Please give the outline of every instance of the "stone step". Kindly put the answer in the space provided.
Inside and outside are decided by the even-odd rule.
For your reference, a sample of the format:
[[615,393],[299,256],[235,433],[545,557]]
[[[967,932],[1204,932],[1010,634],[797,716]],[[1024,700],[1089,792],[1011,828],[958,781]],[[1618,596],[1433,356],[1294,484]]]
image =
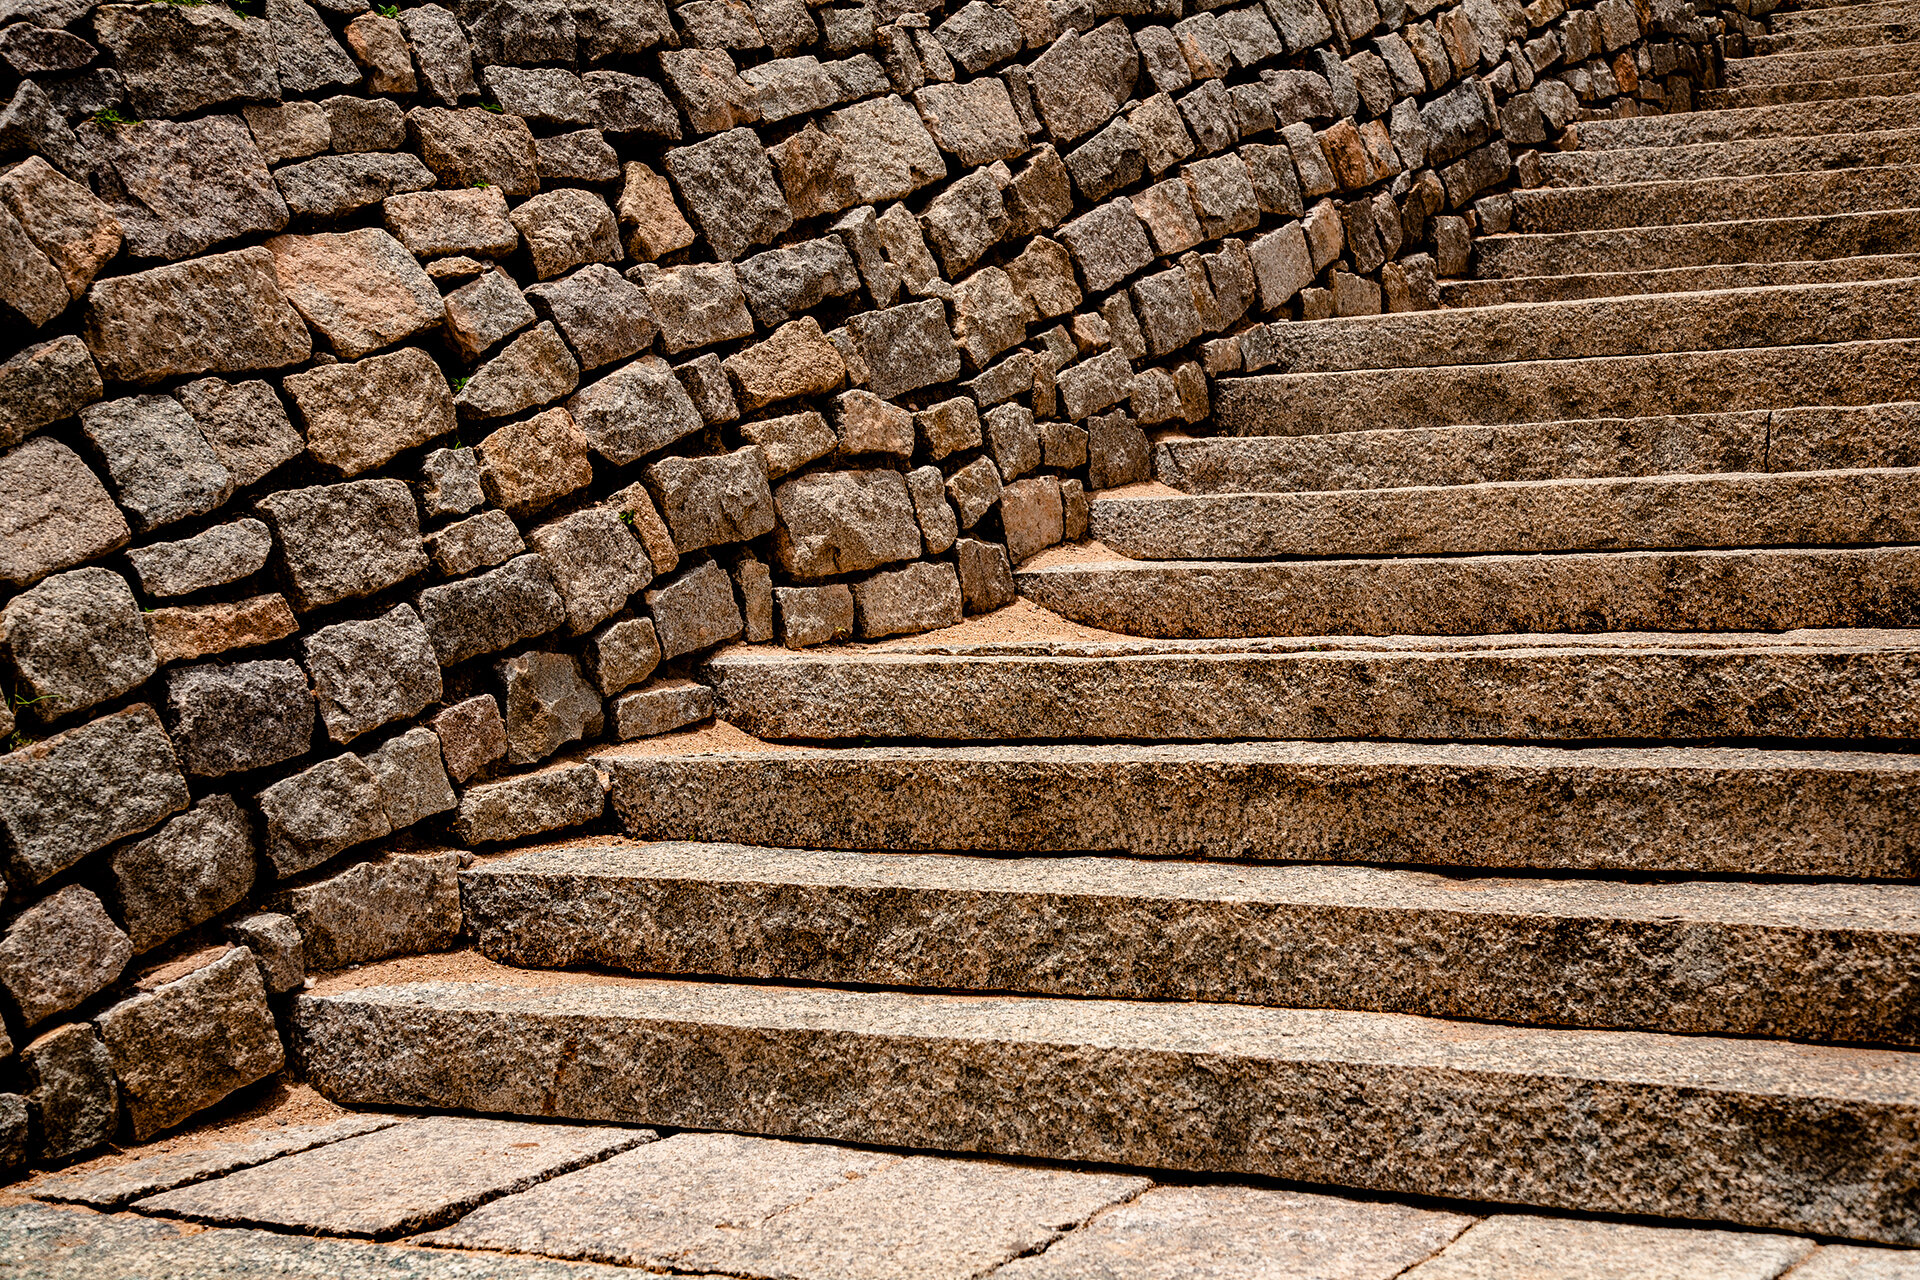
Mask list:
[[1863,405],[1920,399],[1920,341],[1900,339],[1889,341],[1390,370],[1262,375],[1217,380],[1213,395],[1216,424],[1224,433],[1242,435],[1303,435],[1362,430],[1704,413],[1804,405]]
[[351,989],[307,991],[292,1001],[297,1056],[320,1093],[346,1105],[425,1108],[753,1133],[892,1146],[1280,1177],[1301,1182],[1482,1201],[1723,1221],[1893,1243],[1920,1242],[1911,1173],[1920,1156],[1920,1054],[1636,1032],[1542,1030],[1384,1014],[1166,1002],[962,996],[535,974],[473,961],[483,980],[376,985],[404,961],[356,971]]
[[1171,437],[1157,443],[1154,466],[1157,479],[1190,493],[1337,491],[1536,480],[1738,472],[1784,472],[1920,466],[1920,402],[1851,407],[1816,407],[1691,415],[1353,432],[1315,436]]
[[1397,313],[1271,326],[1273,373],[1319,373],[1628,356],[1691,351],[1786,347],[1920,337],[1920,278],[1678,294],[1658,294]]
[[1920,207],[1820,217],[1738,219],[1721,222],[1544,234],[1506,234],[1483,237],[1475,242],[1475,276],[1484,279],[1629,274],[1620,270],[1627,265],[1637,272],[1705,266],[1797,262],[1910,254],[1920,242]]
[[1477,485],[1262,494],[1099,496],[1090,504],[1090,534],[1120,555],[1137,560],[1255,560],[1282,557],[1432,556],[1623,550],[1886,545],[1920,543],[1920,469],[1739,473],[1497,482]]
[[1920,4],[1913,0],[1877,0],[1869,3],[1852,3],[1821,8],[1804,7],[1788,12],[1777,11],[1767,17],[1768,26],[1774,34],[1834,27],[1850,27],[1880,22],[1920,20]]
[[1636,631],[1786,630],[1813,627],[1920,627],[1920,548],[1881,549],[1653,552],[1238,563],[1225,561],[1098,561],[1018,571],[1016,583],[1020,596],[1072,621],[1126,635],[1176,639],[1338,634],[1447,635]]
[[1848,49],[1865,49],[1920,41],[1920,20],[1909,11],[1908,15],[1852,25],[1831,24],[1795,30],[1776,30],[1774,34],[1751,40],[1751,53],[1755,56],[1764,56]]
[[1920,970],[1920,887],[1909,885],[1621,882],[1522,878],[1460,879],[1419,871],[1353,866],[1249,866],[1094,857],[1000,858],[794,850],[705,843],[572,845],[480,865],[460,877],[468,932],[487,959],[525,969],[592,968],[640,974],[1373,1011],[1551,1026],[1778,1037],[1909,1046],[1920,1044],[1920,1005],[1911,1000],[1911,974]]
[[724,650],[704,664],[727,721],[763,740],[827,741],[862,738],[940,741],[1013,741],[1387,738],[1426,741],[1607,741],[1765,739],[1899,743],[1920,738],[1920,631],[1832,631],[1776,633],[1543,635],[1492,637],[1334,637],[1217,641],[1075,641],[809,650],[795,655],[745,646]]
[[767,843],[793,847],[910,852],[1108,853],[1284,862],[1346,861],[1491,869],[1909,879],[1920,871],[1920,826],[1910,819],[1920,792],[1920,758],[1907,754],[1679,747],[1593,748],[1363,742],[1254,741],[1233,743],[913,746],[759,750],[710,754],[598,753],[622,827],[636,839]]
[[1863,133],[1920,127],[1920,88],[1906,95],[1835,102],[1776,104],[1580,122],[1574,127],[1581,150],[1678,146],[1718,142],[1839,133]]
[[1724,82],[1729,88],[1768,83],[1833,79],[1837,77],[1860,76],[1920,71],[1920,41],[1856,49],[1847,49],[1726,59]]
[[1703,90],[1696,94],[1697,107],[1702,112],[1813,102],[1833,102],[1852,99],[1910,96],[1920,91],[1920,73],[1901,72],[1875,76],[1849,77],[1831,80],[1779,83],[1747,86],[1742,88]]
[[1920,207],[1920,166],[1909,165],[1737,177],[1654,181],[1599,187],[1529,189],[1513,193],[1514,224],[1523,232],[1539,233],[1719,222],[1744,218],[1764,219],[1832,215]]
[[1539,153],[1538,160],[1543,185],[1549,187],[1582,187],[1678,179],[1742,176],[1920,164],[1920,128],[1869,132],[1749,139],[1658,147],[1639,147]]
[[1840,258],[1822,261],[1776,262],[1696,266],[1636,272],[1441,281],[1440,286],[1441,306],[1457,308],[1669,293],[1688,293],[1745,290],[1777,286],[1826,284],[1920,276],[1919,253]]

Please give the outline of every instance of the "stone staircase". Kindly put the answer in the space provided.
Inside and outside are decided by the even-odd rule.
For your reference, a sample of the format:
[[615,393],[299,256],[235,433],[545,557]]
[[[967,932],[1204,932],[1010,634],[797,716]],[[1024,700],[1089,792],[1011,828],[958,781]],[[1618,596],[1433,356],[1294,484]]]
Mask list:
[[345,1103],[625,1122],[1228,1174],[1481,1202],[1710,1221],[1920,1245],[1920,713],[1920,7],[1909,0],[1782,13],[1696,114],[1581,124],[1579,151],[1541,156],[1508,231],[1479,241],[1476,278],[1447,285],[1448,310],[1286,325],[1277,371],[1220,383],[1216,436],[1159,441],[1155,483],[1095,498],[1089,546],[1044,554],[1017,575],[1025,599],[1110,637],[723,651],[705,667],[724,717],[763,749],[598,752],[624,838],[582,838],[481,861],[463,876],[471,955],[456,978],[409,982],[408,960],[373,966],[297,997],[298,1057],[319,1088]]

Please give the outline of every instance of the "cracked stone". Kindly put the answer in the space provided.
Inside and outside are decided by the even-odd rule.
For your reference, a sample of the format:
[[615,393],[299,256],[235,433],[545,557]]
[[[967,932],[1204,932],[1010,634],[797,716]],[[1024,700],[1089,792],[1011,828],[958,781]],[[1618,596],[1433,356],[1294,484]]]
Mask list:
[[223,114],[185,122],[152,119],[130,128],[89,129],[104,176],[101,187],[122,229],[128,253],[137,257],[184,259],[237,236],[282,230],[288,221],[289,209],[242,119]]

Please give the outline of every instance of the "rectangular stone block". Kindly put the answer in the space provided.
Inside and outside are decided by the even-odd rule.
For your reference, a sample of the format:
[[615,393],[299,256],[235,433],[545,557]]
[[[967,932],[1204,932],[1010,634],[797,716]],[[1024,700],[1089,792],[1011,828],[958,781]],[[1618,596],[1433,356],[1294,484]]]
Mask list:
[[614,698],[611,708],[616,739],[623,741],[656,736],[712,718],[715,710],[712,692],[707,686],[685,679],[670,677]]
[[276,900],[276,907],[294,919],[300,930],[307,964],[313,969],[330,970],[393,956],[444,950],[457,943],[462,926],[458,873],[465,855],[452,852],[426,855],[399,855],[357,864],[328,879],[287,891]]
[[508,841],[584,823],[597,818],[605,807],[605,790],[600,774],[588,764],[563,764],[493,782],[473,785],[462,794],[453,829],[462,842],[478,844]]
[[115,849],[109,862],[119,913],[136,952],[143,952],[241,902],[254,883],[254,844],[250,821],[230,796],[220,795],[202,800],[192,811],[175,817],[154,834]]
[[99,281],[90,289],[82,335],[106,377],[141,384],[179,375],[234,372],[281,367],[307,359],[313,344],[305,324],[288,299],[275,273],[273,254],[258,246]]

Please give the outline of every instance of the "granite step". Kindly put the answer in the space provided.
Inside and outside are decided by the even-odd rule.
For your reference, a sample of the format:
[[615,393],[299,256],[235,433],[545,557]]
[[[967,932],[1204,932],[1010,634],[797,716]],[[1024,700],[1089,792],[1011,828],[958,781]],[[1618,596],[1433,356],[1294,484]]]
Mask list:
[[742,646],[723,650],[703,664],[726,720],[762,740],[833,741],[863,738],[936,742],[1377,738],[1472,742],[1780,740],[1896,744],[1920,739],[1920,631],[1819,630],[1781,633],[1621,633],[1519,636],[1078,641],[824,649],[791,654]]
[[1854,407],[1812,407],[1690,415],[1351,432],[1315,436],[1167,437],[1157,443],[1153,465],[1157,480],[1189,493],[1310,492],[1472,484],[1511,481],[1738,472],[1777,472],[1920,467],[1920,402]]
[[817,849],[1228,858],[1266,862],[1340,862],[1617,873],[1911,879],[1920,869],[1920,826],[1910,819],[1920,792],[1920,758],[1908,754],[1683,747],[1594,748],[1370,742],[1249,741],[1235,743],[910,746],[751,750],[684,755],[607,750],[596,754],[622,827],[635,839],[762,843]]
[[472,961],[477,980],[379,984],[405,962],[364,967],[340,990],[323,985],[293,998],[295,1054],[320,1093],[346,1105],[411,1107],[686,1128],[1222,1173],[1478,1201],[1722,1221],[1891,1243],[1920,1243],[1911,1172],[1920,1157],[1920,1054],[1639,1032],[1520,1028],[1379,1013],[1015,996],[988,997],[539,974]]
[[1907,278],[1694,293],[1642,295],[1350,317],[1270,327],[1271,373],[1319,373],[1628,356],[1691,351],[1783,347],[1920,337],[1920,278]]
[[1223,433],[1237,435],[1305,435],[1364,430],[1706,413],[1812,405],[1865,405],[1920,399],[1920,340],[1900,340],[1422,368],[1246,376],[1219,379],[1212,393],[1216,424]]
[[1735,140],[1660,147],[1640,147],[1539,153],[1538,162],[1543,187],[1577,187],[1694,178],[1727,177],[1920,164],[1920,129],[1909,128],[1871,132]]
[[999,858],[819,851],[677,842],[537,849],[461,873],[467,932],[487,959],[525,969],[592,968],[639,974],[1373,1011],[1551,1026],[1776,1037],[1909,1046],[1920,1044],[1920,1005],[1911,998],[1920,962],[1920,886],[1456,878],[1420,871],[1354,866],[1251,866],[1095,857]]
[[1591,275],[1632,277],[1622,266],[1639,272],[1718,265],[1730,266],[1908,255],[1920,244],[1920,206],[1822,217],[1763,218],[1652,227],[1538,234],[1500,234],[1475,241],[1475,274],[1479,279]]
[[1776,11],[1765,19],[1774,34],[1834,27],[1851,27],[1879,22],[1920,20],[1920,4],[1913,0],[1876,0],[1868,3],[1853,3],[1824,7],[1799,7],[1790,11]]
[[1836,102],[1787,103],[1702,110],[1672,114],[1583,121],[1574,126],[1581,151],[1650,147],[1658,148],[1709,143],[1842,133],[1864,133],[1920,127],[1920,86],[1901,94]]
[[1823,261],[1771,262],[1681,267],[1647,271],[1440,281],[1441,306],[1463,308],[1657,294],[1747,290],[1778,286],[1828,284],[1920,276],[1920,253],[1837,258]]
[[1813,627],[1920,627],[1920,547],[1844,550],[1634,552],[1275,562],[1096,560],[1015,571],[1019,595],[1074,622],[1126,635],[1174,639],[1326,635],[1452,635],[1639,631],[1788,630]]
[[1531,233],[1582,231],[1726,221],[1744,218],[1764,219],[1831,215],[1920,207],[1920,165],[1889,166],[1740,177],[1663,180],[1594,187],[1529,189],[1513,193],[1513,215],[1518,230]]
[[1900,72],[1874,76],[1848,77],[1831,80],[1762,84],[1733,89],[1700,90],[1696,94],[1697,107],[1703,112],[1813,102],[1838,102],[1853,99],[1909,96],[1920,91],[1920,73]]
[[1920,543],[1920,468],[1779,473],[1733,473],[1515,481],[1473,485],[1263,494],[1099,496],[1090,504],[1090,535],[1121,555],[1137,560],[1258,560],[1282,557],[1430,556],[1673,549],[1889,545]]
[[1847,49],[1864,49],[1890,45],[1908,44],[1920,40],[1920,19],[1910,11],[1907,15],[1871,22],[1862,21],[1852,25],[1831,24],[1794,30],[1775,30],[1774,34],[1754,38],[1750,43],[1752,56],[1765,56]]
[[1730,87],[1769,83],[1834,79],[1840,77],[1920,71],[1920,41],[1855,49],[1847,49],[1726,59],[1724,83]]

